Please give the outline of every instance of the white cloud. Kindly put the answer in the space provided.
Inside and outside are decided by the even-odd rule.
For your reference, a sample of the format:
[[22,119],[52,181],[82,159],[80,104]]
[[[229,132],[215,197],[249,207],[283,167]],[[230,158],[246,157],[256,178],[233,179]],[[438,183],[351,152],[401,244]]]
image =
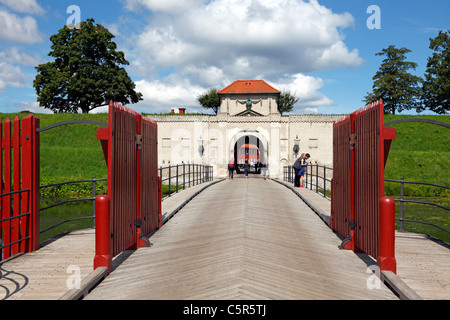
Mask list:
[[0,61],[8,62],[9,63],[14,64],[18,64],[28,66],[35,66],[43,62],[44,60],[36,54],[32,56],[28,55],[29,54],[19,52],[19,48],[17,47],[10,47],[4,51],[0,51]]
[[12,9],[17,12],[23,13],[34,14],[42,14],[45,12],[43,8],[35,1],[37,0],[0,0],[0,3],[2,3],[6,5]]
[[13,42],[30,44],[37,43],[42,41],[42,36],[38,29],[37,22],[33,17],[27,16],[22,18],[16,15],[0,9],[0,39],[7,40]]
[[126,8],[132,11],[138,12],[144,8],[145,8],[151,11],[157,12],[161,12],[165,13],[174,14],[184,11],[196,5],[201,4],[204,0],[182,0],[184,1],[176,0],[126,0]]
[[144,101],[129,106],[136,111],[149,113],[170,112],[170,109],[176,107],[191,106],[191,110],[187,112],[201,111],[201,108],[196,100],[196,97],[208,89],[192,84],[189,80],[183,79],[165,79],[165,81],[156,80],[152,81],[142,80],[136,82],[136,90],[143,94]]
[[[251,79],[261,78],[267,81],[275,82],[282,78],[281,84],[294,89],[300,96],[299,106],[315,108],[321,105],[330,105],[333,101],[317,91],[324,85],[323,80],[303,75],[309,72],[361,66],[363,61],[356,49],[350,50],[346,45],[341,30],[354,25],[354,19],[349,13],[337,14],[314,0],[309,1],[289,0],[215,0],[208,1],[194,0],[185,1],[148,0],[126,0],[127,9],[141,12],[150,11],[150,21],[144,31],[128,38],[132,60],[132,71],[145,79],[140,84],[140,88],[145,89],[144,98],[153,97],[152,105],[158,99],[154,93],[161,89],[168,94],[164,101],[172,101],[171,105],[192,102],[192,92],[189,97],[187,89],[195,90],[214,87],[221,88],[238,79]],[[173,74],[179,82],[160,80],[161,75]],[[177,89],[182,91],[175,95]]]
[[51,114],[54,112],[49,109],[45,109],[47,108],[40,107],[38,102],[34,101],[35,102],[23,102],[17,103],[18,108],[19,106],[19,111],[28,111],[31,113]]
[[272,84],[281,91],[285,89],[290,91],[291,94],[296,96],[299,100],[295,106],[295,110],[306,109],[310,112],[317,109],[317,107],[324,106],[329,106],[335,104],[332,100],[319,92],[319,90],[323,87],[324,83],[322,79],[302,74],[298,74],[290,75],[280,79]]
[[24,87],[25,76],[22,72],[19,66],[14,66],[3,61],[0,61],[0,92],[4,91],[8,85],[21,88]]

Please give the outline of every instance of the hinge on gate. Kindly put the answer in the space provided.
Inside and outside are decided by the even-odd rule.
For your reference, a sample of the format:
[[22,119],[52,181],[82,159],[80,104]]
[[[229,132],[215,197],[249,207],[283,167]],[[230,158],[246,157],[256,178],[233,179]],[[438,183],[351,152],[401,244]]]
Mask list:
[[346,238],[342,241],[342,243],[337,247],[342,250],[343,249],[345,249],[346,245],[352,241],[351,236],[350,236]]
[[351,220],[349,220],[348,224],[349,222],[349,225],[350,228],[355,228],[356,226],[356,225],[355,221]]
[[353,145],[355,144],[356,140],[356,135],[355,133],[351,133],[350,136],[349,141],[350,139],[350,144]]
[[140,134],[136,134],[135,139],[137,146],[140,147],[142,142],[142,135]]
[[136,219],[135,222],[135,226],[139,228],[142,226],[142,219]]

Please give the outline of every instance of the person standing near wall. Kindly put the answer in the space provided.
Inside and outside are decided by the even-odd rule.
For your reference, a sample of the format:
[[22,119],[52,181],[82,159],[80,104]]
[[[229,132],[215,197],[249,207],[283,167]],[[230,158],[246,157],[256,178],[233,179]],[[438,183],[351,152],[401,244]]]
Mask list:
[[230,161],[229,165],[228,166],[228,170],[229,174],[228,179],[233,180],[234,163],[234,159],[233,157]]
[[249,165],[248,160],[245,160],[244,168],[245,178],[248,178]]
[[299,178],[300,180],[299,172],[301,168],[301,160],[304,156],[304,152],[294,163],[293,165],[294,173],[294,187],[300,187],[300,185]]
[[301,167],[298,173],[299,178],[300,188],[303,188],[303,180],[307,165],[306,159],[307,161],[310,157],[310,154],[308,153],[304,154],[301,155],[300,161]]

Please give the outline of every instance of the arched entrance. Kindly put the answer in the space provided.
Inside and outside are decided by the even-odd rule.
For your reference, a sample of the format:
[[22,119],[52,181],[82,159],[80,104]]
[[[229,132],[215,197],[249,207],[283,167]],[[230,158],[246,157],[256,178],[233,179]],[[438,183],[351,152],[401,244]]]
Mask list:
[[250,170],[249,173],[260,173],[262,167],[268,167],[268,143],[266,138],[259,132],[255,130],[243,130],[234,135],[230,142],[230,148],[231,158],[233,159],[237,174],[242,173],[246,160],[250,166]]

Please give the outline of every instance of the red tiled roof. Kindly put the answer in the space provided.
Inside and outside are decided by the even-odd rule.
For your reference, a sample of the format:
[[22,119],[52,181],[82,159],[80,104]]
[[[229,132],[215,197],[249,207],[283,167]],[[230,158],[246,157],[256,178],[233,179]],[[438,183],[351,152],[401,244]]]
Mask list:
[[280,93],[280,91],[274,88],[268,84],[263,80],[237,80],[217,93],[222,94],[231,94],[252,93]]

